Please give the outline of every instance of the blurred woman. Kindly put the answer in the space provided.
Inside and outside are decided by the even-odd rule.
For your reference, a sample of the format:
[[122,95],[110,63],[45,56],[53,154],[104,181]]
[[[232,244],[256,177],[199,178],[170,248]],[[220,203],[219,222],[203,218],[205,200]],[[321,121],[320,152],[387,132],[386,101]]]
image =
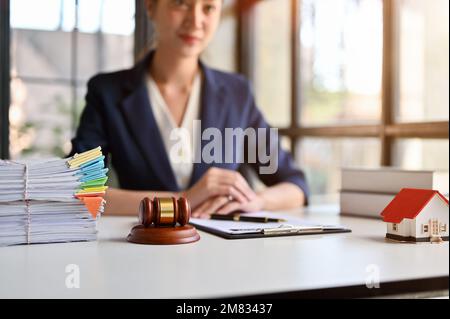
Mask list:
[[[211,69],[200,61],[200,56],[211,41],[219,25],[222,8],[222,0],[147,0],[146,5],[149,17],[154,25],[155,35],[154,49],[141,61],[131,69],[113,73],[97,75],[89,81],[85,107],[76,136],[72,141],[72,154],[82,152],[101,145],[105,156],[109,156],[117,174],[121,189],[108,189],[106,197],[106,214],[121,215],[135,215],[140,201],[143,197],[185,196],[190,202],[193,210],[193,216],[206,218],[213,213],[226,214],[236,211],[280,210],[300,207],[306,203],[308,191],[303,172],[296,167],[290,154],[276,146],[277,169],[269,174],[261,174],[262,161],[246,162],[268,187],[256,193],[238,171],[243,163],[238,161],[205,161],[204,157],[197,161],[193,161],[193,153],[204,150],[206,141],[196,143],[193,135],[177,144],[172,137],[178,128],[193,133],[196,121],[201,121],[201,133],[210,127],[224,133],[225,128],[260,129],[270,130],[269,126],[256,106],[248,81],[239,75],[221,72]],[[248,159],[252,154],[248,154],[244,143],[232,143],[232,150]],[[213,155],[214,159],[231,146],[221,142],[221,151]],[[266,145],[270,147],[273,143],[268,141]]]

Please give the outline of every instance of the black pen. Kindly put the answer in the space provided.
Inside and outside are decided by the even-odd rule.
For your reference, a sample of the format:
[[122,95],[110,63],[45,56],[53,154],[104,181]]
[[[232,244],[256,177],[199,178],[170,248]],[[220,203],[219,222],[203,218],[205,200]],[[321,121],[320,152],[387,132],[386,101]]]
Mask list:
[[281,219],[265,217],[244,216],[237,214],[228,215],[212,214],[210,218],[210,219],[219,220],[226,220],[239,221],[246,222],[265,223],[274,222],[279,223],[286,222],[286,220],[285,219]]

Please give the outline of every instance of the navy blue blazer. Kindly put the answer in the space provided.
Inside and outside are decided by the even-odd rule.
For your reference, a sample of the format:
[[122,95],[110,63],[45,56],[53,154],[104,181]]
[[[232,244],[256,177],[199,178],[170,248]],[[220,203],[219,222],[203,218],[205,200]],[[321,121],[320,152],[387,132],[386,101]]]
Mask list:
[[[151,53],[131,69],[112,73],[96,75],[89,80],[86,98],[86,106],[82,114],[75,138],[72,141],[71,155],[82,152],[101,146],[105,156],[111,155],[111,162],[117,174],[121,189],[181,192],[170,164],[150,103],[145,78],[153,54]],[[203,73],[200,120],[203,128],[218,128],[222,132],[227,128],[270,128],[256,105],[248,82],[243,76],[217,71],[209,68],[199,62]],[[279,148],[278,155],[278,170],[272,175],[260,175],[258,167],[267,165],[259,162],[248,165],[254,169],[264,183],[269,186],[282,182],[290,182],[300,187],[307,197],[309,193],[303,172],[297,168],[290,154]],[[213,166],[237,171],[241,165],[238,160],[231,163],[216,163],[208,164],[203,162],[195,163],[190,183],[190,187],[196,183],[209,168]],[[245,145],[235,145],[242,151]],[[202,141],[202,148],[210,142]]]

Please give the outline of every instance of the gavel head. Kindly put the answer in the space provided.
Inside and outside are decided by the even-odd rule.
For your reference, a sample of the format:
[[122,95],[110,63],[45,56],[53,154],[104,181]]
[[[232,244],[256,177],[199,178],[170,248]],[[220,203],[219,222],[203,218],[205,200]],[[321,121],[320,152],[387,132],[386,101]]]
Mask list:
[[146,227],[153,225],[157,227],[175,227],[178,222],[181,226],[185,226],[189,221],[191,214],[191,209],[189,203],[186,198],[179,198],[178,200],[173,197],[171,198],[155,198],[152,200],[145,198],[141,201],[139,211],[139,222]]

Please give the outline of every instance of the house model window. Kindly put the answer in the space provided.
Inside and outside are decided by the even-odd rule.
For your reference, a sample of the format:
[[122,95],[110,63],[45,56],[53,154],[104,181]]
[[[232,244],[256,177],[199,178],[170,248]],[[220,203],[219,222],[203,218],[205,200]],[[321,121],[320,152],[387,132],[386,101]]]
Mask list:
[[429,225],[425,224],[423,225],[422,226],[422,233],[427,233],[429,230]]
[[447,224],[443,224],[439,227],[441,227],[441,230],[439,231],[443,232],[447,232]]
[[393,231],[398,231],[398,224],[394,223],[393,226]]

